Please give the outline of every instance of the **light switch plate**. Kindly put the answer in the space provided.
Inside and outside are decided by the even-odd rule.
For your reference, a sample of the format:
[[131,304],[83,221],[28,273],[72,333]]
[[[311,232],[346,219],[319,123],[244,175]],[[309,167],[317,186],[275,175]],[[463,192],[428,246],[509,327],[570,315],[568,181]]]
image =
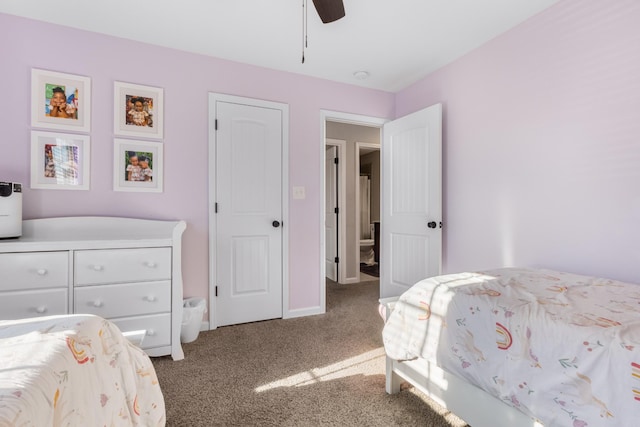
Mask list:
[[293,199],[302,200],[300,199],[305,199],[306,197],[305,187],[303,186],[294,186],[293,189]]

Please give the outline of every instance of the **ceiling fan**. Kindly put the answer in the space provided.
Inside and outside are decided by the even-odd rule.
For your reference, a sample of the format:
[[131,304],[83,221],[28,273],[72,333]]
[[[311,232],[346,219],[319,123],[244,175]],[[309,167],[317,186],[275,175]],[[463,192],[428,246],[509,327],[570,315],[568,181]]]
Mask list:
[[[345,12],[343,0],[312,0],[319,16],[321,20],[324,24],[330,23],[345,17]],[[307,0],[303,0],[303,36],[302,59],[303,65],[305,61],[305,49],[307,45]]]

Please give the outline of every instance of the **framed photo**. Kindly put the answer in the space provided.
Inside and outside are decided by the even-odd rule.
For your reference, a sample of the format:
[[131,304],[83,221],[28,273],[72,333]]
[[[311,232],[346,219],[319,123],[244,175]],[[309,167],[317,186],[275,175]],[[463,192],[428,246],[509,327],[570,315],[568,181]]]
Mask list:
[[163,192],[163,145],[159,142],[127,140],[128,139],[114,139],[114,191],[151,192]]
[[83,190],[89,190],[90,182],[90,139],[89,135],[70,134],[36,131],[31,131],[31,188],[38,189]]
[[163,139],[163,89],[154,87],[118,82],[116,81],[114,87],[114,135]]
[[91,86],[90,78],[81,76],[37,69],[32,69],[31,90],[31,127],[84,132],[90,132]]

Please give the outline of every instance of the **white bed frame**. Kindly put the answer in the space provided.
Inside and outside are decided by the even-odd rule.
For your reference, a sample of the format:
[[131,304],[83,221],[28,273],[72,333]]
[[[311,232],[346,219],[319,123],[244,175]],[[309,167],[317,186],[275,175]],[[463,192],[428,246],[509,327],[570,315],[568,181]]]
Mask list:
[[[543,425],[530,417],[479,388],[444,370],[424,359],[416,359],[408,361],[399,361],[386,357],[386,392],[390,394],[399,393],[402,381],[406,381],[473,427],[543,427]],[[386,311],[385,320],[393,309],[397,298],[385,298],[380,300]]]

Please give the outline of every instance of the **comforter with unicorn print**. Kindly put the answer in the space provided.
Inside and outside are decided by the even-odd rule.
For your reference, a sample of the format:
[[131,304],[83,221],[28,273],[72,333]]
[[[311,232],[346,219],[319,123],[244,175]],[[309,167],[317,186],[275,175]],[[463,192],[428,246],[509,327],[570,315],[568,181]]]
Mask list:
[[640,412],[640,285],[546,270],[506,268],[488,271],[437,276],[419,282],[400,297],[386,323],[382,334],[387,356],[397,360],[423,358],[468,381],[547,426],[593,427],[598,426],[637,426]]

